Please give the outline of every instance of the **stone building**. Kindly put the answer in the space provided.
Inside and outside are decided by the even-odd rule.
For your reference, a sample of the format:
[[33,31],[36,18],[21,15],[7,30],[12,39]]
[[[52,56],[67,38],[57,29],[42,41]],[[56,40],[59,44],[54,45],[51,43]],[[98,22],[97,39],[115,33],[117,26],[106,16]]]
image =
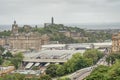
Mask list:
[[29,49],[40,50],[41,49],[41,45],[47,44],[49,40],[49,38],[46,34],[42,35],[41,35],[37,32],[33,32],[31,31],[31,27],[27,25],[22,26],[24,27],[24,31],[26,32],[19,32],[19,28],[17,24],[16,25],[16,21],[14,21],[14,24],[12,26],[12,32],[11,37],[10,35],[7,39],[7,42],[4,41],[6,40],[2,38],[1,40],[0,38],[0,43],[2,46],[6,44],[9,44],[9,47],[12,49],[29,50]]
[[6,38],[2,37],[1,39],[0,37],[0,46],[4,46],[6,43]]
[[116,34],[113,34],[112,36],[112,52],[120,52],[120,32]]
[[69,31],[65,31],[67,30],[63,31],[59,31],[59,33],[61,33],[68,37],[70,37],[77,40],[88,40],[88,37],[82,36],[83,35],[79,32],[71,31],[73,32]]

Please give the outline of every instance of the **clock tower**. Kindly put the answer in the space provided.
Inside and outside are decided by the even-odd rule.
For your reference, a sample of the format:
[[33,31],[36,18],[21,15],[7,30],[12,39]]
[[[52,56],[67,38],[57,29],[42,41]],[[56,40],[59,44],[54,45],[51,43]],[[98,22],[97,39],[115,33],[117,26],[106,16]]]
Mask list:
[[17,34],[18,32],[18,25],[17,25],[15,20],[13,25],[12,23],[12,32],[13,34]]

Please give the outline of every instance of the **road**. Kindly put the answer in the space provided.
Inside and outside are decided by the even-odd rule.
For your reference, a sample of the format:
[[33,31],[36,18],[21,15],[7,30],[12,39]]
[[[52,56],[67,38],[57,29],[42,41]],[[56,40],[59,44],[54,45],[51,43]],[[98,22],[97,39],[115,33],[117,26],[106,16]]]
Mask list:
[[95,68],[99,65],[107,65],[105,58],[106,60],[106,56],[105,56],[99,60],[96,65],[90,67],[84,68],[75,72],[72,74],[68,76],[71,80],[82,80],[89,75],[90,75],[90,74],[94,68]]
[[85,77],[89,75],[95,66],[91,66],[93,67],[89,67],[81,69],[77,71],[70,75],[69,76],[70,79],[73,80],[81,80],[85,78]]
[[[81,69],[65,77],[71,78],[69,79],[73,80],[82,80],[83,79],[91,73],[93,66],[91,67],[89,67]],[[58,80],[55,78],[53,79],[51,80]]]
[[91,71],[90,71],[88,72],[87,72],[83,74],[81,75],[83,76],[79,76],[74,80],[83,80],[86,76],[90,75]]

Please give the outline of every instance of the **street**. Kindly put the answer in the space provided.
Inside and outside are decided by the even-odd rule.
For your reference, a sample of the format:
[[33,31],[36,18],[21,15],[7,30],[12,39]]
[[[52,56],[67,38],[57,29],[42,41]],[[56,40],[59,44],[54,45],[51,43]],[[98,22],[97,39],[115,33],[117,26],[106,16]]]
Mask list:
[[75,72],[68,77],[72,80],[83,80],[86,76],[90,75],[90,74],[94,68],[95,70],[95,68],[100,65],[104,65],[107,66],[106,57],[108,56],[105,55],[104,57],[99,60],[96,64],[96,65],[89,67],[81,69]]

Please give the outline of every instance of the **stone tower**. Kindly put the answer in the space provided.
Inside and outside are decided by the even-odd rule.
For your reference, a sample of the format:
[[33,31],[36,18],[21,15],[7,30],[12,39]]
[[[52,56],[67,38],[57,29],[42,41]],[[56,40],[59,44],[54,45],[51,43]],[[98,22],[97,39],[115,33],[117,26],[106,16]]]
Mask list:
[[13,34],[17,34],[18,32],[18,25],[17,25],[15,20],[13,25],[12,23],[12,32]]
[[54,18],[52,16],[51,20],[51,24],[54,24]]

